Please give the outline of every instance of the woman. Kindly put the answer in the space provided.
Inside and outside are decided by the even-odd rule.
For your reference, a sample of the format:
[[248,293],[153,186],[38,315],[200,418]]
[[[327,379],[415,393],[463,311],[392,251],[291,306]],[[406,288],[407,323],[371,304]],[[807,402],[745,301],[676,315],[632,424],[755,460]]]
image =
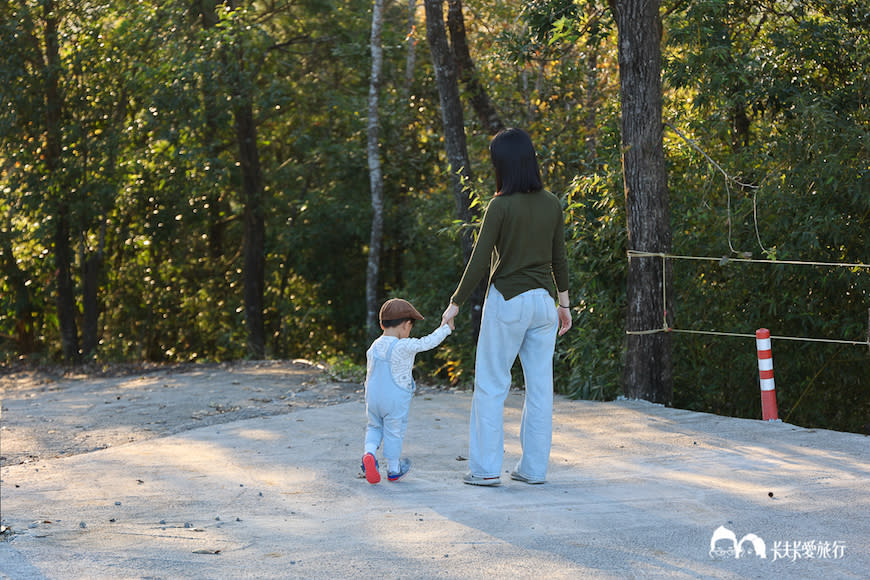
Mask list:
[[553,357],[557,332],[561,336],[572,327],[568,290],[568,275],[561,204],[557,197],[543,188],[534,147],[528,133],[514,128],[502,131],[491,140],[490,151],[498,190],[485,211],[478,238],[461,280],[444,315],[452,319],[487,272],[489,285],[483,311],[475,365],[475,383],[470,420],[469,461],[470,472],[462,480],[470,485],[499,485],[504,449],[503,411],[511,380],[511,368],[518,355],[522,363],[526,391],[520,434],[522,457],[511,474],[512,479],[531,484],[545,483],[552,437]]

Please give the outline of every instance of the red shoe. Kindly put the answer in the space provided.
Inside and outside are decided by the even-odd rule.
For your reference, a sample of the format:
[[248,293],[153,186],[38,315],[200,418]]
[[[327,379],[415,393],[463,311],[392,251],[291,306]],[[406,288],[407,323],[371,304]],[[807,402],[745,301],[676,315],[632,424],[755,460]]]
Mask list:
[[371,484],[375,484],[379,483],[381,479],[378,463],[375,457],[372,453],[366,453],[362,459],[362,468],[365,474],[366,480]]

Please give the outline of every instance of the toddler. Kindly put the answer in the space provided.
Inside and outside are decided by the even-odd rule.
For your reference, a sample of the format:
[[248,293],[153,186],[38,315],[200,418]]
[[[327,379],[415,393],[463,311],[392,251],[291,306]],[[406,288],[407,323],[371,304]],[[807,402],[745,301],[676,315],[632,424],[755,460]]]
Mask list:
[[365,386],[366,413],[368,418],[362,467],[367,481],[372,485],[380,482],[379,464],[375,456],[377,450],[383,442],[383,455],[387,462],[388,481],[396,482],[410,470],[410,460],[401,457],[403,440],[406,430],[411,399],[416,386],[412,376],[413,365],[416,354],[437,347],[454,329],[453,317],[442,317],[441,324],[434,332],[422,338],[409,338],[414,322],[424,318],[408,301],[394,297],[383,304],[379,314],[380,324],[383,334],[374,341],[367,352],[367,372]]

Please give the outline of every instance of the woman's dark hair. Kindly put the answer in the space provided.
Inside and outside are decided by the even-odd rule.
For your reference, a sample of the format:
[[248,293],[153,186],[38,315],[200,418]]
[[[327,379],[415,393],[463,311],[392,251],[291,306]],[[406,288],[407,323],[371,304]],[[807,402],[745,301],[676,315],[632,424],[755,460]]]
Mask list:
[[539,167],[534,147],[530,137],[525,131],[515,128],[510,128],[500,131],[492,140],[489,147],[496,178],[497,195],[509,195],[519,192],[530,192],[537,191],[543,188]]

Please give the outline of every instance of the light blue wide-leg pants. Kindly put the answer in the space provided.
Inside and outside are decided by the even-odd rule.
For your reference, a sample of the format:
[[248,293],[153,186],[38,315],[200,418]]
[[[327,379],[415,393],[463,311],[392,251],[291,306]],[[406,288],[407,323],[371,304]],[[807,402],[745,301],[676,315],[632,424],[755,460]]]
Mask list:
[[526,390],[520,430],[522,457],[515,468],[519,473],[532,479],[546,479],[552,436],[553,382],[553,359],[558,321],[555,304],[549,293],[543,289],[530,290],[507,301],[492,284],[485,302],[477,348],[475,368],[475,385],[472,402],[469,443],[469,467],[472,474],[481,477],[500,477],[504,451],[504,403],[510,387],[512,366],[518,355],[522,365]]

